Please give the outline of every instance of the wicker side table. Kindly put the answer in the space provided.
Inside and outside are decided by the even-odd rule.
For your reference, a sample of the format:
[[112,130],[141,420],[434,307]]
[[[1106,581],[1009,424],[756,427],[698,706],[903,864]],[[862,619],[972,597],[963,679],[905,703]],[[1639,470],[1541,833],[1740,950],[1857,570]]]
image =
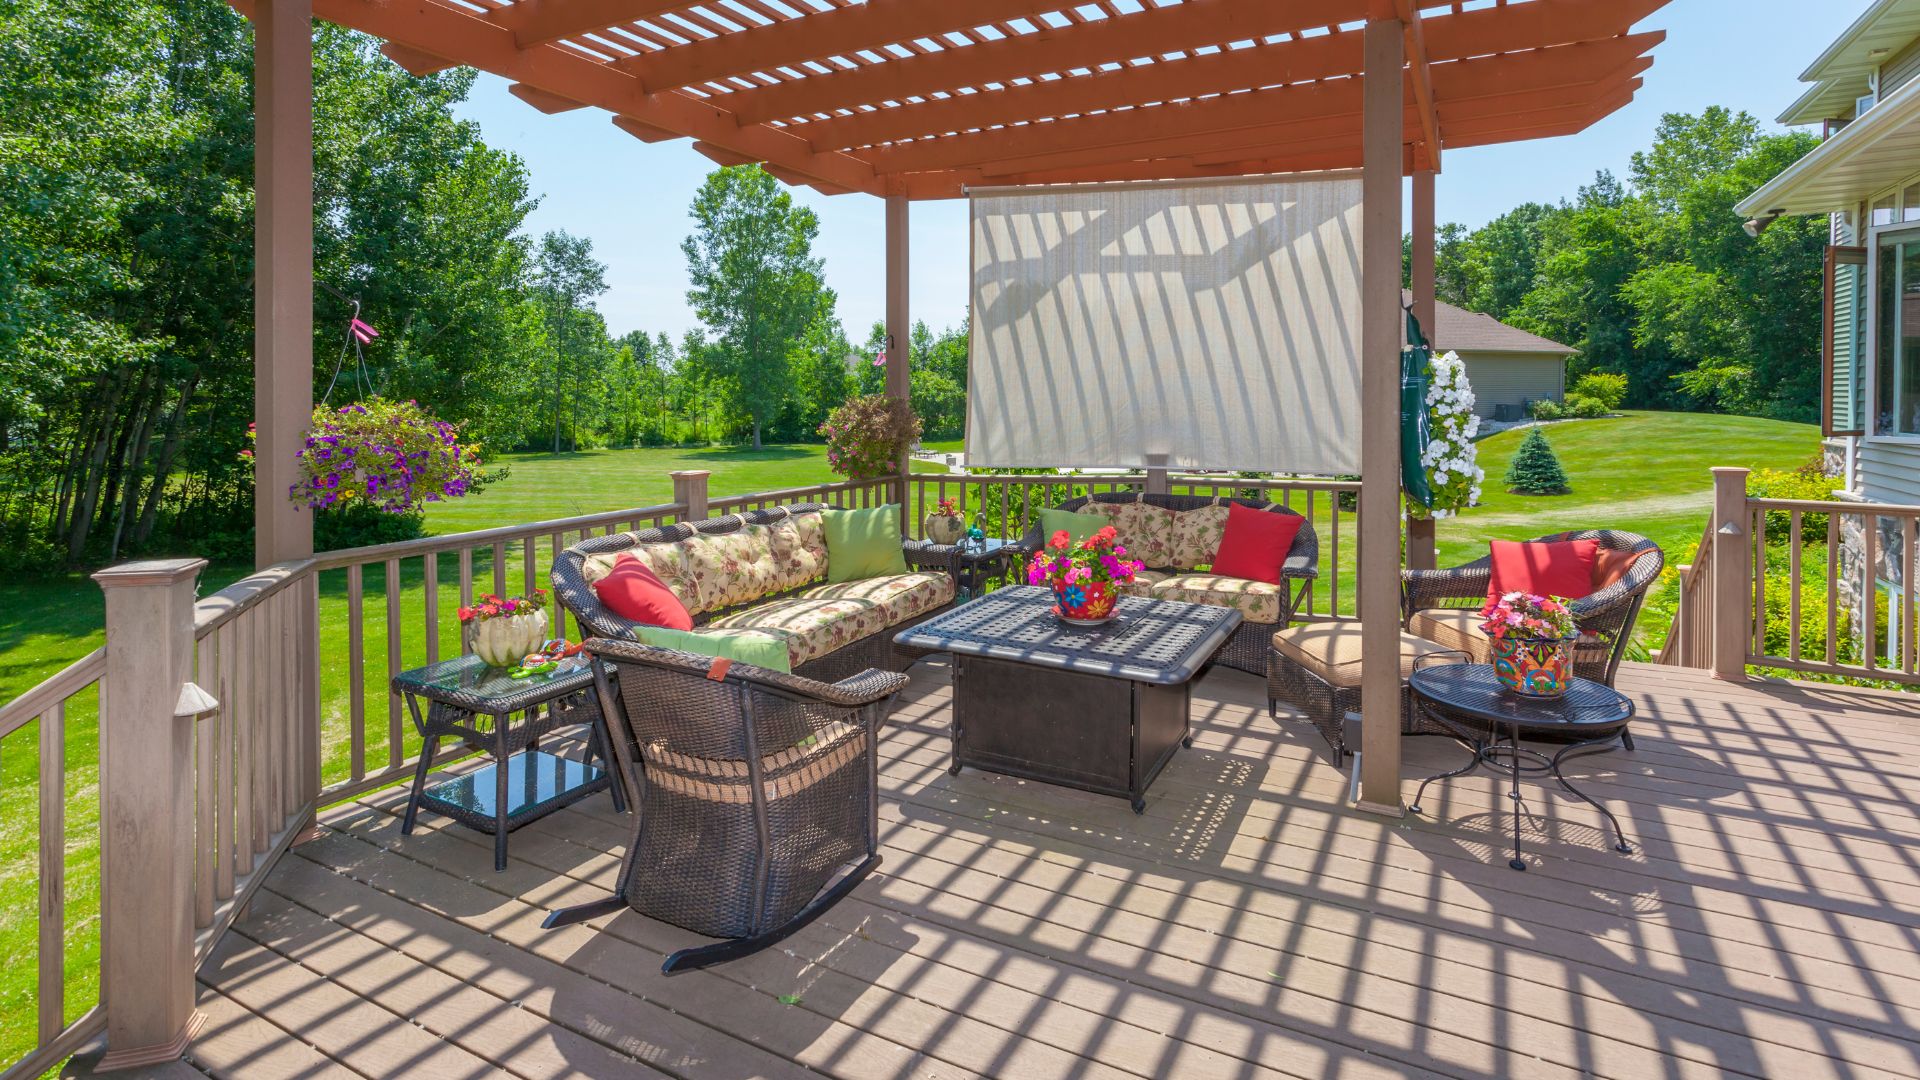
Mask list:
[[999,539],[985,539],[981,550],[970,550],[958,544],[938,544],[925,540],[908,542],[905,551],[908,561],[914,566],[945,570],[959,586],[959,598],[962,602],[985,594],[988,583],[1004,580],[1025,550],[1020,543]]
[[[423,743],[403,820],[401,833],[410,835],[422,806],[494,837],[495,871],[506,869],[508,832],[601,790],[610,790],[616,811],[626,810],[621,788],[611,783],[610,742],[589,669],[584,668],[552,677],[511,678],[506,669],[488,666],[469,654],[403,673],[392,680],[392,690],[404,696]],[[436,750],[442,738],[459,738],[491,755],[491,765],[427,785]],[[557,728],[576,724],[590,724],[591,757],[598,765],[540,752],[539,739]]]

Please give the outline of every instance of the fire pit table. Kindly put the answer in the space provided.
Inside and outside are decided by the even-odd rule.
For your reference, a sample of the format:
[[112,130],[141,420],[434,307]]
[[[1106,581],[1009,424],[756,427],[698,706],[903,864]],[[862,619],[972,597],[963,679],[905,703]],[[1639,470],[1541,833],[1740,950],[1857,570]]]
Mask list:
[[1093,628],[1065,624],[1052,615],[1053,593],[1039,587],[1021,586],[997,591],[898,634],[894,642],[904,649],[953,655],[953,774],[968,766],[1128,799],[1136,814],[1145,810],[1144,792],[1179,747],[1190,744],[1190,682],[1204,671],[1243,619],[1239,612],[1229,608],[1134,597],[1120,599],[1115,621]]

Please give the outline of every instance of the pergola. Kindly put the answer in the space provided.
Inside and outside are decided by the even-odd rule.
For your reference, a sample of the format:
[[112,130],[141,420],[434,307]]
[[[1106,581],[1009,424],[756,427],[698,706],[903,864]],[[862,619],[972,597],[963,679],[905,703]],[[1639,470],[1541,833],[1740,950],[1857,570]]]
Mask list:
[[[1395,656],[1399,626],[1398,402],[1402,180],[1413,175],[1413,290],[1423,322],[1432,325],[1434,182],[1445,150],[1577,133],[1628,103],[1663,34],[1630,31],[1666,0],[1095,0],[1068,7],[1037,0],[708,0],[231,0],[257,27],[257,491],[285,491],[312,401],[311,17],[379,36],[386,56],[417,75],[466,64],[509,80],[513,94],[545,113],[601,108],[624,134],[649,142],[691,138],[695,150],[721,165],[757,162],[782,181],[830,194],[861,192],[886,199],[888,392],[907,395],[907,223],[910,200],[956,198],[973,186],[1160,180],[1362,168],[1365,190],[1362,379],[1364,404],[1360,611],[1369,656]],[[1387,662],[1367,669],[1362,805],[1399,814],[1398,668]],[[311,554],[311,517],[270,496],[256,501],[257,559],[262,566]],[[1430,533],[1410,546],[1416,562],[1432,557]]]

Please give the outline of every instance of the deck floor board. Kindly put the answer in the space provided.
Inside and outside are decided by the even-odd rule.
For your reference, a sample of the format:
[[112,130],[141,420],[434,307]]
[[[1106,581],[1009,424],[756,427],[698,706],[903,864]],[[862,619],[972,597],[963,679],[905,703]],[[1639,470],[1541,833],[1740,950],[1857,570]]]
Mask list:
[[[1669,1076],[1920,1077],[1920,699],[1771,680],[1726,685],[1697,672],[1627,665],[1619,683],[1637,704],[1636,751],[1583,758],[1572,775],[1620,816],[1636,854],[1617,854],[1591,806],[1523,780],[1526,873],[1506,868],[1511,810],[1503,782],[1484,772],[1430,788],[1420,817],[1384,820],[1346,806],[1347,783],[1307,724],[1268,716],[1262,680],[1218,670],[1195,688],[1196,747],[1175,757],[1136,818],[1121,801],[980,772],[947,775],[950,692],[944,664],[919,664],[881,743],[883,867],[820,921],[767,953],[707,971],[660,977],[660,957],[693,936],[630,912],[550,933],[537,927],[547,909],[605,895],[629,826],[600,796],[516,831],[508,871],[492,872],[490,838],[425,814],[414,836],[398,835],[399,791],[377,792],[323,813],[319,838],[293,850],[200,977],[209,1027],[188,1061],[211,1076],[617,1076],[1076,1077]],[[1405,775],[1416,779],[1462,760],[1446,739],[1405,740]]]

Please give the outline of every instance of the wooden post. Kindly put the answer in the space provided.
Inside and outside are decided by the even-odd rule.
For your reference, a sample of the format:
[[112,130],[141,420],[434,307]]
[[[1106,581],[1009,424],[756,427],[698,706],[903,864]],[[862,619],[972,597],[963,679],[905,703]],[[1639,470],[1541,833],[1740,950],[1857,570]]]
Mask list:
[[[886,279],[885,322],[888,344],[885,369],[887,395],[910,403],[910,373],[909,369],[911,330],[909,299],[909,200],[903,196],[888,196],[885,200],[885,265]],[[903,533],[907,524],[906,490],[910,453],[903,450],[896,464]]]
[[255,469],[255,568],[312,555],[312,512],[298,508],[287,496],[312,408],[313,272],[313,201],[311,0],[259,0],[254,9],[256,161]]
[[1150,453],[1146,455],[1147,465],[1145,472],[1144,491],[1148,494],[1170,494],[1170,472],[1167,466],[1168,453]]
[[106,599],[106,671],[102,682],[99,732],[101,819],[101,1000],[107,1015],[107,1052],[97,1068],[101,1071],[154,1064],[179,1058],[205,1018],[195,1010],[193,897],[194,841],[194,715],[177,716],[182,689],[190,678],[194,651],[195,581],[206,560],[176,559],[123,564],[93,574]]
[[710,472],[706,470],[671,471],[670,476],[673,482],[675,504],[685,507],[682,520],[690,522],[706,520],[709,513],[709,499],[708,484]]
[[[1421,169],[1412,178],[1411,252],[1410,285],[1414,315],[1436,350],[1441,347],[1436,338],[1435,197],[1435,172]],[[1436,521],[1431,518],[1409,518],[1407,528],[1407,562],[1410,569],[1429,570],[1436,568]]]
[[[313,554],[313,512],[298,507],[287,497],[312,411],[313,271],[312,0],[260,0],[254,5],[256,188],[255,231],[255,561],[257,569]],[[301,589],[292,670],[274,681],[294,698],[295,733],[311,751],[301,763],[295,793],[304,804],[319,792],[319,672],[317,591],[312,587]]]
[[1752,630],[1753,567],[1746,488],[1747,468],[1718,467],[1711,469],[1714,477],[1712,616],[1712,667],[1715,678],[1731,681],[1746,680],[1746,657]]
[[1362,474],[1359,557],[1359,609],[1363,638],[1363,744],[1360,804],[1363,809],[1394,816],[1404,814],[1400,793],[1401,747],[1401,685],[1398,660],[1400,625],[1400,559],[1399,404],[1401,333],[1400,272],[1404,102],[1404,26],[1397,18],[1375,18],[1366,25],[1363,139],[1364,225],[1362,239]]

